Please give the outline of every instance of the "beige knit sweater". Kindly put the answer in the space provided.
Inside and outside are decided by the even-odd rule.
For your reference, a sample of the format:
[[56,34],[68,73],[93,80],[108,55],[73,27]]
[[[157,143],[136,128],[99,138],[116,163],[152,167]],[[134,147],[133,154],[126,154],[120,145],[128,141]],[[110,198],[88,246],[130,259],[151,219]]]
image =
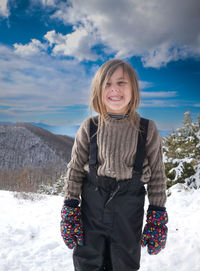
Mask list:
[[[136,115],[135,126],[133,127],[127,117],[121,119],[117,119],[106,116],[110,124],[105,124],[99,115],[92,118],[98,119],[99,127],[97,135],[98,155],[98,167],[97,174],[100,176],[106,176],[116,178],[117,182],[119,180],[131,179],[132,175],[132,168],[134,164],[136,153],[140,116],[137,112]],[[144,159],[142,181],[147,184],[147,188],[149,204],[157,206],[164,206],[166,202],[166,179],[164,169],[161,137],[154,122],[150,119],[148,130],[146,146],[147,157]],[[89,159],[89,130],[90,118],[87,118],[82,124],[77,132],[72,150],[71,159],[67,166],[68,170],[65,179],[65,184],[64,189],[65,195],[65,199],[76,199],[80,200],[82,185],[85,175],[85,171],[89,171],[89,167],[88,163]]]

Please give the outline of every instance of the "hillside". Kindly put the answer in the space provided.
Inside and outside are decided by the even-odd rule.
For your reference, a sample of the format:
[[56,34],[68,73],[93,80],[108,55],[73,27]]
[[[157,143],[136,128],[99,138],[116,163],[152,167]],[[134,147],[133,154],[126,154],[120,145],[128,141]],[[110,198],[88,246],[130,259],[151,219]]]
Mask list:
[[[0,189],[16,190],[20,187],[28,191],[34,191],[41,182],[48,183],[54,183],[66,168],[66,164],[70,159],[73,142],[73,139],[67,136],[55,135],[44,129],[26,123],[6,124],[0,123]],[[12,180],[15,175],[15,181]]]

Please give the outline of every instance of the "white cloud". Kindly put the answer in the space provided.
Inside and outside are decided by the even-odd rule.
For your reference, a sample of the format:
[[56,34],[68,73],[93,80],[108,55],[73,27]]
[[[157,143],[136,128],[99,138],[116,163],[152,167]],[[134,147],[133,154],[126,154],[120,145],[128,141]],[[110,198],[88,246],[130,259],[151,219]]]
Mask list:
[[58,2],[59,4],[60,0],[29,0],[31,5],[34,6],[42,5],[44,8],[49,7],[51,8],[52,6],[54,9],[54,6],[55,8]]
[[17,54],[10,48],[0,45],[0,95],[1,105],[8,107],[7,112],[17,115],[22,115],[26,113],[30,115],[34,112],[40,114],[42,107],[44,112],[56,112],[58,107],[63,107],[80,104],[84,105],[88,105],[88,100],[90,89],[90,85],[93,74],[90,74],[90,71],[85,72],[84,67],[74,60],[57,59],[45,54],[36,57],[35,55],[25,58],[19,54]]
[[56,1],[52,0],[41,0],[41,3],[45,6],[54,6],[56,3]]
[[[65,35],[51,31],[47,32],[44,37],[49,43],[53,55],[61,55],[74,57],[80,61],[85,60],[96,60],[103,55],[98,55],[93,49],[95,45],[103,44],[103,49],[105,54],[111,54],[121,58],[128,58],[134,56],[140,56],[144,66],[157,68],[168,65],[169,62],[190,57],[200,58],[200,18],[199,14],[200,4],[200,0],[168,0],[167,5],[165,1],[155,0],[148,1],[144,0],[120,0],[116,1],[98,0],[70,0],[66,2],[59,0],[32,0],[32,4],[41,3],[44,8],[48,7],[52,8],[50,17],[61,21],[67,25],[71,24],[73,27],[73,32]],[[27,45],[16,45],[17,52],[26,54],[39,53],[43,48],[44,44],[34,44],[30,43]]]
[[[88,32],[87,25],[92,26],[95,30],[103,44],[108,46],[116,53],[116,57],[126,58],[132,56],[142,56],[142,60],[145,66],[158,67],[163,66],[171,61],[185,58],[191,56],[196,57],[200,57],[200,48],[199,44],[200,36],[200,18],[199,14],[200,0],[171,0],[167,1],[154,0],[150,1],[142,0],[138,1],[134,0],[126,0],[110,1],[104,0],[100,1],[96,0],[71,0],[71,7],[69,0],[66,5],[62,2],[55,13],[53,14],[53,18],[57,18],[67,24],[79,25]],[[81,46],[76,51],[82,50],[81,43],[77,44]],[[83,35],[86,37],[86,33]]]
[[63,35],[59,33],[58,34],[54,31],[56,30],[51,30],[53,31],[48,31],[44,37],[49,43],[50,45],[51,46],[55,44],[58,44],[65,43],[66,40],[64,35]]
[[7,17],[9,16],[9,12],[7,4],[8,4],[8,0],[1,0],[0,3],[0,16]]
[[140,104],[141,109],[143,107],[151,107],[155,108],[162,107],[168,107],[166,108],[172,107],[176,107],[179,105],[175,102],[170,102],[166,99],[167,100],[162,99],[164,100],[154,100],[142,101]]
[[168,98],[175,97],[179,94],[175,91],[165,91],[151,92],[147,92],[141,91],[141,97],[144,98]]
[[42,44],[39,40],[33,39],[29,43],[24,45],[22,44],[18,44],[16,43],[14,44],[15,52],[20,55],[25,56],[31,56],[36,54],[40,54],[43,51],[47,49],[47,45],[46,44]]
[[145,81],[140,81],[139,79],[139,85],[140,89],[148,88],[153,86],[153,83]]
[[188,57],[199,57],[198,49],[197,47],[194,51],[192,47],[187,46],[177,47],[173,47],[167,42],[162,44],[158,47],[150,50],[142,56],[142,60],[144,67],[151,67],[158,68],[162,66],[166,66],[170,61],[176,61],[180,59],[185,59]]
[[75,28],[73,32],[69,34],[65,35],[63,35],[54,31],[50,31],[43,37],[50,42],[50,46],[54,46],[52,51],[53,55],[61,55],[70,56],[74,57],[80,61],[84,59],[89,60],[95,60],[99,57],[96,54],[91,51],[91,46],[95,45],[96,41],[95,37],[90,34],[92,33],[88,33],[85,28],[79,27],[80,28]]

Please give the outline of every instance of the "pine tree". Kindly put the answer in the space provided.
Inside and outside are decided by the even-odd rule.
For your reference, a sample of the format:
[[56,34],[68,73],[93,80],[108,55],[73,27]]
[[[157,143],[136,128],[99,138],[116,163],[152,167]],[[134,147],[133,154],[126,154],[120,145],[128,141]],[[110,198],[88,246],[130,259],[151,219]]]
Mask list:
[[61,175],[59,179],[53,184],[53,187],[52,185],[48,185],[42,184],[41,185],[38,191],[38,193],[40,193],[50,195],[63,195],[63,191],[65,175],[64,173],[63,175]]
[[183,126],[172,132],[168,137],[164,138],[164,142],[163,151],[166,159],[165,166],[165,172],[168,179],[167,186],[169,187],[176,183],[186,183],[191,186],[195,186],[198,187],[196,179],[192,177],[197,171],[199,167],[200,161],[200,120],[198,115],[197,119],[197,123],[193,123],[190,112],[188,111],[184,113],[184,117]]

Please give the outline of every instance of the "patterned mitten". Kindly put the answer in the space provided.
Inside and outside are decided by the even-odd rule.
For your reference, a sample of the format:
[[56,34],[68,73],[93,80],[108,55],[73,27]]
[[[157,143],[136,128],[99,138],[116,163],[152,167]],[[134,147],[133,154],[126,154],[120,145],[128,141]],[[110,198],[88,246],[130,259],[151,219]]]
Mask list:
[[161,250],[165,248],[167,236],[168,229],[166,225],[168,221],[168,216],[165,207],[159,207],[151,205],[150,205],[147,212],[147,218],[146,222],[147,222],[144,228],[141,243],[142,247],[145,247],[147,244],[148,252],[150,255],[154,255],[158,254]]
[[83,245],[83,232],[81,222],[80,220],[81,216],[80,207],[78,207],[79,202],[77,201],[79,200],[75,200],[71,199],[73,200],[66,200],[61,211],[61,221],[60,226],[61,224],[61,234],[65,243],[66,244],[68,248],[72,249],[77,245],[75,244],[82,245]]

